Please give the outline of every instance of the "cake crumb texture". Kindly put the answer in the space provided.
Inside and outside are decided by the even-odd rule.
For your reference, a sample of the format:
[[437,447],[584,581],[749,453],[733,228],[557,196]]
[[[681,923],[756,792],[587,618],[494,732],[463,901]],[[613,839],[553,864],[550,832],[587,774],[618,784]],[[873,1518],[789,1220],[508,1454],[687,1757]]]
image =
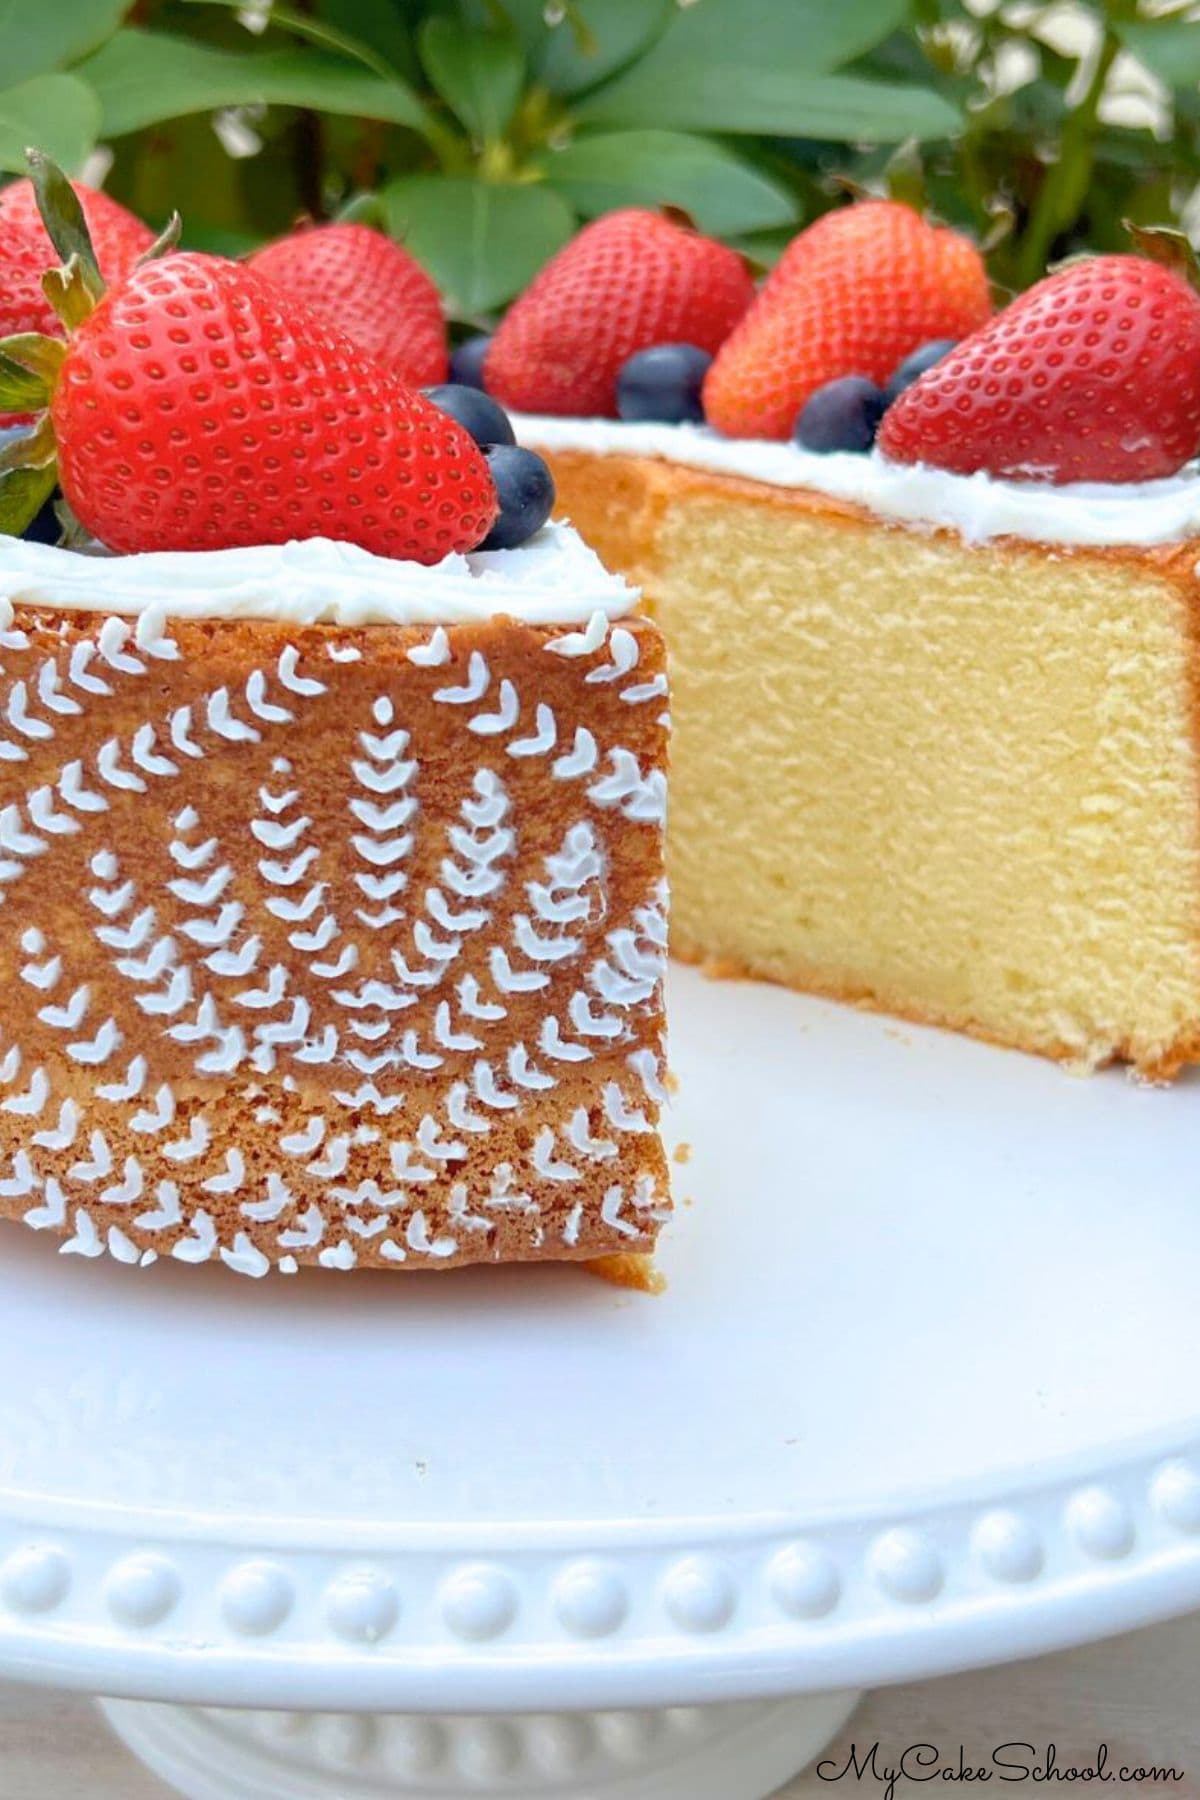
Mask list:
[[[953,534],[886,525],[847,504],[637,459],[552,456],[563,510],[602,556],[642,585],[671,645],[674,735],[670,840],[673,951],[713,968],[768,978],[1089,1066],[1123,1058],[1153,1077],[1200,1058],[1200,772],[1197,761],[1197,545],[1151,550],[1060,551],[1007,540],[972,547]],[[608,483],[628,510],[609,530]]]
[[566,631],[502,619],[445,627],[303,628],[248,621],[170,622],[140,633],[122,619],[21,607],[0,640],[0,1213],[61,1234],[74,1254],[223,1262],[249,1275],[301,1266],[446,1268],[460,1263],[648,1252],[669,1206],[666,1160],[656,1129],[663,1084],[665,673],[660,629],[644,619]]

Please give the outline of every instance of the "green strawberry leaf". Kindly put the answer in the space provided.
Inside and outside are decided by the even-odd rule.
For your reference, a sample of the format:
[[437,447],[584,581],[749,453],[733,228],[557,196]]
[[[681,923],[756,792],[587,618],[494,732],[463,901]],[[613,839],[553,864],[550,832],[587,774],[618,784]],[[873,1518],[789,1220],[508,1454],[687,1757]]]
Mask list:
[[73,255],[63,266],[50,269],[42,277],[42,289],[54,311],[68,332],[72,332],[87,319],[95,308],[96,300],[91,284],[77,255]]
[[524,76],[524,57],[513,39],[493,33],[472,30],[437,15],[427,20],[418,36],[422,61],[434,88],[473,137],[482,142],[494,142],[502,137],[519,99]]
[[683,207],[701,231],[715,235],[753,232],[787,224],[796,218],[796,201],[787,189],[723,146],[701,137],[655,129],[583,134],[547,157],[543,165],[548,180],[587,217],[626,205]]
[[19,468],[0,472],[0,533],[18,537],[25,531],[54,491],[57,481],[57,469],[52,465],[39,468]]
[[64,265],[77,262],[82,280],[95,302],[103,296],[105,287],[81,204],[71,184],[56,163],[39,149],[30,149],[26,156],[43,224]]
[[48,74],[0,90],[0,171],[26,173],[25,152],[30,142],[37,141],[64,166],[76,172],[97,141],[101,123],[100,103],[89,86],[73,74]]
[[118,28],[129,7],[129,0],[47,0],[41,5],[31,5],[28,0],[0,0],[0,64],[6,85],[14,85],[51,72],[91,52]]
[[227,51],[188,39],[130,28],[120,31],[76,70],[98,95],[103,112],[102,125],[105,137],[120,136],[166,120],[237,105],[261,103],[292,106],[403,125],[424,133],[431,125],[428,112],[412,89],[396,75],[386,80],[348,59],[307,47],[273,51]]
[[0,341],[0,351],[6,358],[42,381],[49,393],[55,383],[66,353],[66,345],[60,340],[37,333],[27,333],[12,336]]
[[489,183],[466,177],[419,175],[394,180],[379,194],[388,218],[388,229],[426,267],[441,290],[449,316],[470,322],[508,302],[570,237],[576,221],[566,201],[545,184],[511,184]]
[[586,91],[620,72],[643,54],[671,23],[677,10],[673,0],[574,0],[569,9],[549,13],[553,23],[547,23],[547,9],[538,7],[538,22],[542,28],[542,38],[534,53],[538,83],[558,95],[571,96]]
[[45,379],[27,368],[7,354],[0,344],[0,412],[28,413],[43,411],[49,402],[50,389]]
[[56,469],[57,447],[52,424],[48,415],[43,413],[33,424],[24,429],[0,447],[0,474],[29,470]]
[[1123,223],[1137,253],[1170,269],[1179,275],[1195,289],[1200,291],[1200,256],[1189,238],[1183,231],[1163,226],[1142,226],[1126,218]]
[[919,86],[878,81],[843,74],[815,75],[731,60],[726,63],[691,62],[653,73],[654,52],[628,74],[586,98],[577,115],[597,124],[659,127],[841,141],[856,139],[882,144],[945,138],[961,128],[961,115],[943,95]]

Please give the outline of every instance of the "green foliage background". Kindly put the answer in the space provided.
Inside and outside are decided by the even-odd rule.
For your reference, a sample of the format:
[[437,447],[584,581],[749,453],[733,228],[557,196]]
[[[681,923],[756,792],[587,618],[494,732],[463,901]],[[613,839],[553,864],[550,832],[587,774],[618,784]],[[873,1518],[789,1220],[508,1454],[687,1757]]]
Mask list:
[[[100,144],[113,155],[106,186],[156,225],[177,205],[189,245],[236,253],[308,216],[371,216],[407,243],[437,277],[455,320],[482,323],[511,298],[582,220],[621,204],[672,204],[766,265],[803,223],[859,187],[915,199],[985,240],[1000,288],[1027,285],[1054,259],[1078,250],[1126,247],[1122,221],[1179,222],[1200,185],[1200,5],[1162,0],[690,0],[193,0],[0,0],[0,170],[19,171],[25,144],[36,141],[77,173]],[[1149,72],[1153,104],[1131,115],[1118,95]]]

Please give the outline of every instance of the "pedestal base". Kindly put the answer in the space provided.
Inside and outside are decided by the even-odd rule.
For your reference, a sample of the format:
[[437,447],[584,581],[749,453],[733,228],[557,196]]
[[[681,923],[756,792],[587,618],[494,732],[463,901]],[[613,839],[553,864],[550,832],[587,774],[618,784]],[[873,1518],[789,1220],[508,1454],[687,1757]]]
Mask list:
[[762,1800],[807,1765],[842,1727],[858,1700],[856,1693],[842,1692],[783,1700],[642,1711],[506,1715],[310,1714],[199,1708],[118,1700],[99,1702],[110,1724],[136,1757],[189,1800],[447,1800],[492,1795],[517,1800],[583,1800],[602,1793],[608,1800]]

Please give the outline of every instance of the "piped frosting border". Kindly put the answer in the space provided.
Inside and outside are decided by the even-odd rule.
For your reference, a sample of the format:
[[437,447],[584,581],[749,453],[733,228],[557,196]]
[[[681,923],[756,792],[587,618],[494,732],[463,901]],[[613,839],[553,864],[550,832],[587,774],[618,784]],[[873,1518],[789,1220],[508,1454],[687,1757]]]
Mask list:
[[584,625],[597,612],[612,620],[633,611],[640,594],[606,568],[568,525],[551,523],[519,549],[452,555],[433,567],[381,558],[355,545],[323,539],[223,550],[128,555],[86,554],[0,536],[0,630],[11,622],[14,603],[137,617],[152,631],[166,619],[249,619],[306,625],[451,625],[507,616],[532,625]]
[[887,520],[957,530],[966,541],[974,543],[1005,535],[1043,543],[1083,547],[1147,547],[1200,537],[1200,462],[1169,479],[1141,484],[1055,484],[996,480],[983,473],[963,477],[924,465],[893,464],[877,452],[816,454],[791,443],[727,439],[705,427],[512,414],[518,441],[536,450],[651,457],[698,469],[747,478],[780,488],[807,489],[863,507]]

